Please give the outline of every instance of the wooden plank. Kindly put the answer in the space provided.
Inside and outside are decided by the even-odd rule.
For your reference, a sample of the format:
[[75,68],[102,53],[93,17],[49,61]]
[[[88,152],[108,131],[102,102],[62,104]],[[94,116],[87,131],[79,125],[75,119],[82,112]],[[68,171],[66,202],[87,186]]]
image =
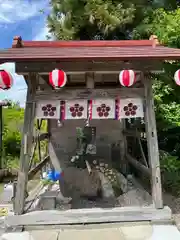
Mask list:
[[151,176],[151,170],[144,165],[139,162],[139,161],[134,158],[129,154],[127,154],[126,157],[129,162],[138,170],[142,172],[144,172],[142,173],[149,177]]
[[105,98],[115,98],[119,97],[123,98],[134,97],[144,97],[144,89],[140,88],[131,88],[127,89],[123,88],[116,88],[112,89],[64,89],[48,91],[37,91],[35,98],[36,102],[38,100],[64,100],[82,99],[86,99]]
[[[36,83],[34,79],[31,82],[31,78],[28,84],[28,88],[27,95],[25,112],[24,119],[24,124],[22,140],[21,146],[20,163],[20,167],[18,175],[17,186],[17,190],[15,196],[14,208],[15,214],[22,214],[24,210],[25,202],[25,195],[27,184],[28,179],[28,175],[30,159],[32,145],[33,135],[34,122],[35,110],[35,102],[33,102],[33,98],[35,93],[36,87]],[[29,76],[32,77],[34,76]]]
[[123,133],[123,132],[125,129],[126,128],[125,123],[125,119],[121,119],[120,123],[121,125],[121,129],[122,131],[121,136],[122,140],[120,142],[120,168],[123,174],[127,175],[129,171],[129,166],[128,162],[126,158],[127,152],[127,141],[126,137]]
[[47,80],[47,79],[42,77],[42,75],[38,74],[37,73],[38,83],[38,88],[39,86],[41,89],[41,85],[45,85],[43,86],[47,89],[52,89],[52,87]]
[[91,73],[86,73],[85,76],[86,84],[86,88],[90,89],[94,89],[95,80],[94,79],[94,73],[89,72]]
[[35,142],[37,141],[38,138],[40,142],[41,141],[48,139],[50,136],[50,134],[48,133],[42,133],[38,136],[33,136],[33,142]]
[[141,137],[141,133],[139,131],[133,130],[129,130],[125,129],[124,131],[123,129],[123,134],[127,137],[135,137],[136,138]]
[[[135,225],[140,226],[148,226],[152,223],[149,221],[142,221],[140,222],[128,222],[122,223],[124,222],[114,223],[110,223],[112,224],[107,223],[103,223],[99,224],[100,223],[94,224],[85,224],[87,225],[79,224],[73,224],[62,225],[64,224],[56,225],[46,225],[46,230],[53,230],[51,229],[60,230],[61,228],[62,232],[64,230],[76,230],[93,229],[103,229],[108,228],[106,229],[117,228],[127,226],[129,226],[130,227]],[[44,226],[42,225],[37,226],[39,225],[33,226],[30,225],[25,227],[25,231],[40,230],[44,230]],[[164,221],[163,221],[163,223],[166,222],[168,225],[169,221]]]
[[[29,171],[33,165],[34,156],[35,156],[37,145],[37,141],[35,142],[33,142],[33,146],[32,147],[30,159],[29,164]],[[33,139],[33,141],[34,141],[34,140]]]
[[29,171],[28,176],[28,180],[30,180],[35,176],[33,175],[37,175],[35,174],[42,169],[42,168],[49,160],[50,159],[49,156],[46,156],[40,163],[31,170]]
[[119,208],[105,209],[96,208],[90,209],[72,209],[64,211],[50,210],[39,211],[33,212],[19,216],[15,215],[16,216],[8,216],[5,220],[5,224],[9,226],[28,225],[43,225],[66,224],[75,224],[98,223],[124,222],[139,221],[150,221],[171,220],[172,215],[169,207],[165,207],[162,209],[156,209],[153,207],[117,207]]
[[146,102],[145,107],[145,119],[146,129],[147,139],[148,151],[149,163],[151,168],[152,180],[152,195],[154,204],[157,209],[163,208],[162,192],[161,179],[160,167],[159,156],[158,142],[157,137],[156,122],[154,108],[154,102],[152,88],[152,83],[151,79],[146,76],[144,83],[145,87],[145,93],[146,99],[145,97]]
[[117,75],[121,70],[126,69],[135,69],[138,71],[148,71],[148,72],[153,70],[156,71],[163,70],[163,67],[162,62],[153,60],[147,60],[149,61],[143,60],[139,60],[137,61],[64,61],[58,62],[48,61],[26,62],[24,61],[20,62],[16,62],[16,72],[21,74],[23,73],[34,72],[39,73],[43,72],[44,73],[48,73],[52,71],[52,69],[63,69],[66,73],[70,72],[72,74],[78,72],[104,72],[102,73],[109,72],[117,72]]
[[147,162],[145,154],[143,148],[141,141],[142,140],[138,137],[137,139],[139,144],[142,157],[142,159],[146,167],[150,167],[148,165],[148,162]]

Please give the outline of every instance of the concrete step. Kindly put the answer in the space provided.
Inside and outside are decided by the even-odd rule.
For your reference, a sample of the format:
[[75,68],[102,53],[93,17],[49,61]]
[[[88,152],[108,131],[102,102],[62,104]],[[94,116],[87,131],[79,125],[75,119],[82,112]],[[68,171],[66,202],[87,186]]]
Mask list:
[[39,230],[31,230],[20,233],[7,233],[2,236],[0,240],[37,240],[73,240],[109,240],[113,239],[114,240],[170,240],[168,239],[179,240],[180,238],[180,234],[175,225],[171,225],[163,224],[156,225],[149,222],[140,222],[138,223],[132,223],[110,224],[99,224],[83,226],[84,225],[74,226],[68,226],[56,227],[56,229],[47,229]]

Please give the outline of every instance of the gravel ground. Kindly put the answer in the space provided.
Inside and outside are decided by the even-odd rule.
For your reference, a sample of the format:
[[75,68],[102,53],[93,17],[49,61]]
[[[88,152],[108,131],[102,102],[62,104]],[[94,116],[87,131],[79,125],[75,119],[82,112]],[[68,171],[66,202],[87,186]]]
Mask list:
[[175,221],[176,227],[177,225],[179,232],[180,230],[180,196],[179,198],[171,195],[172,194],[164,193],[163,194],[164,205],[169,206],[171,208],[173,216],[173,220]]
[[[72,208],[86,208],[101,207],[105,208],[123,206],[127,206],[131,205],[136,206],[146,206],[151,204],[151,198],[146,191],[144,191],[141,187],[133,186],[131,184],[131,187],[128,192],[120,196],[119,198],[115,199],[108,199],[108,201],[100,199],[93,200],[81,199],[74,199],[72,202]],[[173,218],[179,230],[180,230],[180,198],[175,197],[170,194],[164,193],[163,195],[164,205],[166,205],[170,207],[172,211],[173,215]],[[2,216],[0,219],[0,237],[2,233],[3,234],[5,229],[3,227],[4,218]]]

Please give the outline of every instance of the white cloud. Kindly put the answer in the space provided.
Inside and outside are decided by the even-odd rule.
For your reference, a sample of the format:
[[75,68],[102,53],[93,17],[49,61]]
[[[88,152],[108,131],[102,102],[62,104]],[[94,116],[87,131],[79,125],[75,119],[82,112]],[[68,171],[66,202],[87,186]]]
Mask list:
[[42,8],[47,8],[48,4],[48,1],[46,0],[38,0],[34,1],[22,0],[9,0],[3,1],[5,0],[0,0],[0,23],[4,23],[8,24],[17,22],[29,19],[30,18],[36,16],[41,15],[40,10],[44,9]]
[[32,39],[35,41],[47,40],[46,37],[48,34],[48,29],[46,25],[44,28],[43,26],[43,28],[39,30],[39,33]]

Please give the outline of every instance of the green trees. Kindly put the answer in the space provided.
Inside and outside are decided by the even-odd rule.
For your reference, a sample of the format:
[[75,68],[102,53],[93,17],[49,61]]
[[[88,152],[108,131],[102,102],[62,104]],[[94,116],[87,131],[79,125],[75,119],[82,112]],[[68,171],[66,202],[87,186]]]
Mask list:
[[[148,39],[152,34],[157,35],[161,43],[173,47],[180,48],[180,8],[178,8],[178,1],[174,0],[133,0],[129,1],[117,0],[51,0],[51,13],[48,19],[48,24],[51,33],[56,39],[63,40],[71,40],[75,39],[86,40],[91,40],[100,39],[104,40],[127,39]],[[155,106],[160,147],[170,153],[161,155],[162,169],[166,171],[165,183],[167,179],[168,185],[174,186],[177,190],[177,182],[179,185],[180,180],[179,176],[180,166],[178,163],[180,156],[180,147],[175,143],[180,142],[179,126],[180,128],[180,89],[174,82],[173,76],[175,72],[180,66],[177,61],[164,63],[164,74],[152,76],[154,79]],[[170,178],[166,179],[168,175]]]
[[152,1],[140,0],[125,1],[115,0],[52,0],[50,1],[51,7],[51,13],[48,19],[48,23],[50,30],[50,32],[54,35],[56,39],[79,39],[83,40],[94,39],[125,39],[130,37],[129,34],[133,27],[139,24],[143,19],[146,13],[154,5]]
[[63,40],[79,39],[83,40],[94,39],[127,39],[131,38],[131,33],[135,27],[140,25],[143,20],[147,21],[147,18],[151,19],[154,14],[154,10],[161,8],[168,10],[176,9],[177,5],[175,0],[133,0],[129,1],[121,0],[50,0],[51,12],[48,18],[48,25],[50,29],[51,34],[53,34],[56,39]]
[[20,155],[21,137],[21,132],[23,125],[24,113],[24,109],[20,108],[18,104],[12,102],[11,106],[6,108],[3,108],[3,130],[4,128],[3,135],[3,157],[5,165],[11,166],[14,165],[17,167],[18,161]]
[[[164,67],[165,73],[159,76],[155,76],[155,81],[154,86],[157,116],[158,129],[161,130],[176,127],[180,125],[180,113],[179,109],[180,105],[180,88],[176,86],[173,77],[176,70],[180,68],[179,62],[173,61],[175,62],[165,62]],[[157,35],[162,44],[172,47],[180,48],[180,31],[179,27],[180,21],[180,9],[178,8],[173,11],[166,11],[161,8],[155,11],[150,15],[145,17],[141,24],[133,30],[133,38],[139,39],[142,38],[146,38],[153,33],[153,34]]]
[[[176,47],[180,48],[180,10],[177,6],[176,1],[162,0],[156,0],[152,1],[140,0],[123,1],[117,0],[66,0],[51,0],[51,13],[48,19],[48,24],[50,28],[50,32],[54,35],[56,39],[79,39],[83,40],[94,39],[148,39],[150,35],[154,34],[157,35],[162,44],[172,47]],[[157,121],[158,129],[161,130],[178,126],[180,122],[180,113],[179,109],[180,97],[180,88],[176,87],[173,78],[174,72],[180,67],[178,62],[168,62],[164,66],[166,72],[160,76],[153,76],[155,79],[154,89],[157,114]]]

